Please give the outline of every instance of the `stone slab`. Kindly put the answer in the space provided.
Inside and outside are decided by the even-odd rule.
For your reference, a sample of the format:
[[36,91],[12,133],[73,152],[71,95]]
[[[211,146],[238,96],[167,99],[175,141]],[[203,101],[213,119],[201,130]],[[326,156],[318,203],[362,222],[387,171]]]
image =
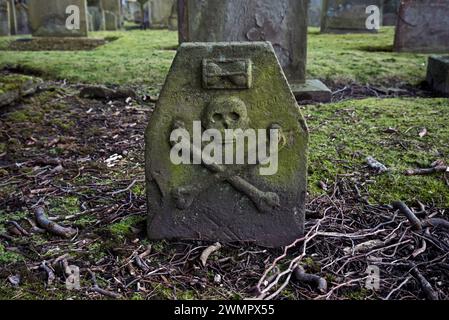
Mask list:
[[415,1],[407,0],[402,0],[400,6],[398,23],[396,28],[396,32],[394,46],[395,51],[400,52],[437,53],[449,53],[449,0],[440,0],[436,1],[424,0]]
[[[29,15],[31,31],[34,37],[87,37],[88,31],[87,3],[86,0],[30,0],[29,7]],[[71,5],[79,6],[80,14],[80,26],[79,30],[71,30],[66,27],[67,18],[71,15],[66,13],[67,7]]]
[[322,81],[315,79],[313,80],[306,80],[306,83],[302,84],[290,84],[291,89],[297,100],[302,103],[310,101],[313,102],[326,103],[331,101],[332,97],[332,92]]
[[44,37],[40,38],[39,37],[35,38],[29,38],[19,39],[10,43],[9,50],[26,51],[85,51],[92,50],[102,45],[106,44],[106,40],[99,38],[84,38],[76,37],[72,38],[68,37],[54,37],[56,38],[48,37]]
[[21,98],[34,93],[42,82],[41,79],[23,75],[19,75],[11,74],[5,75],[1,74],[0,77],[0,107],[6,107],[12,104]]
[[435,92],[442,94],[447,97],[449,97],[449,55],[447,56],[433,56],[429,57],[428,63],[427,76],[427,82]]
[[[287,245],[303,235],[305,214],[308,130],[270,42],[228,42],[224,43],[184,43],[179,48],[146,131],[145,138],[146,175],[148,214],[148,234],[150,239],[180,239],[228,242],[245,242],[270,247],[279,247]],[[170,137],[174,128],[183,127],[192,135],[193,121],[202,121],[203,130],[214,128],[223,129],[248,128],[266,130],[275,126],[281,130],[278,170],[272,175],[261,175],[257,165],[221,165],[219,175],[203,164],[174,164],[170,157],[171,150]]]

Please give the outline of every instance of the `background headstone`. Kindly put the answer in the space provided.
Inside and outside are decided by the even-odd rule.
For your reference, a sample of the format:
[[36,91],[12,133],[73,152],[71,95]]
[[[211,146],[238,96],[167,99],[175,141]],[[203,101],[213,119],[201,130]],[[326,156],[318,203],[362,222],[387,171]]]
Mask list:
[[101,0],[102,2],[102,7],[104,10],[105,22],[105,26],[106,30],[110,31],[114,31],[120,29],[122,26],[121,5],[121,1],[119,0]]
[[322,0],[309,0],[309,6],[308,17],[309,21],[308,25],[314,27],[320,27],[321,23],[321,12]]
[[8,36],[11,34],[10,31],[10,12],[9,14],[10,7],[8,0],[0,0],[0,36]]
[[[87,37],[88,32],[87,4],[86,0],[31,0],[29,4],[29,13],[30,25],[33,37]],[[79,7],[80,11],[80,30],[71,30],[66,27],[66,21],[69,15],[66,12],[66,8],[71,5],[75,5]]]
[[[321,33],[365,33],[377,32],[377,30],[369,30],[366,26],[366,21],[369,16],[366,12],[366,8],[371,5],[375,5],[380,9],[380,13],[382,13],[382,0],[323,0],[321,24]],[[380,23],[382,22],[382,18],[380,16]]]
[[23,35],[24,34],[29,34],[31,33],[29,25],[29,18],[28,5],[26,1],[24,0],[20,0],[22,1],[17,2],[15,8],[16,8],[17,30],[17,34]]
[[177,6],[175,0],[149,0],[145,5],[145,23],[146,27],[154,29],[168,28],[170,23],[170,18],[172,15],[173,11]]
[[298,99],[309,100],[328,101],[331,97],[331,91],[319,81],[306,81],[307,41],[307,35],[308,21],[307,16],[308,0],[249,0],[245,1],[237,0],[179,0],[179,42],[215,42],[238,41],[270,41],[273,45],[280,63],[290,83],[293,92]]
[[426,0],[413,1],[409,0],[403,0],[400,5],[399,16],[396,29],[395,42],[394,47],[396,51],[420,52],[425,53],[440,52],[449,53],[449,0],[440,0],[436,1]]
[[399,7],[401,0],[384,0],[383,9],[383,25],[386,26],[396,26],[397,22]]
[[449,97],[449,56],[429,56],[427,75],[427,81],[434,91]]
[[[247,241],[269,247],[276,247],[288,245],[303,234],[306,188],[307,154],[308,134],[305,122],[277,60],[271,44],[267,42],[240,42],[236,43],[183,43],[180,48],[171,68],[145,134],[146,150],[146,171],[148,206],[148,231],[150,239],[198,239],[227,242],[236,241]],[[192,135],[192,121],[201,121],[206,129],[217,125],[208,122],[212,112],[223,115],[234,112],[234,122],[229,122],[229,128],[239,127],[265,130],[277,124],[285,134],[287,143],[279,152],[279,171],[273,176],[261,176],[257,166],[225,165],[223,179],[219,178],[203,165],[174,165],[170,159],[170,136],[175,124],[183,124]],[[278,207],[260,208],[267,193],[278,198]],[[232,182],[245,180],[246,188],[236,187]],[[241,75],[238,79],[233,79],[229,72]]]
[[101,31],[105,30],[105,13],[102,4],[102,0],[88,0],[88,11],[91,17],[91,24],[89,29],[92,31]]

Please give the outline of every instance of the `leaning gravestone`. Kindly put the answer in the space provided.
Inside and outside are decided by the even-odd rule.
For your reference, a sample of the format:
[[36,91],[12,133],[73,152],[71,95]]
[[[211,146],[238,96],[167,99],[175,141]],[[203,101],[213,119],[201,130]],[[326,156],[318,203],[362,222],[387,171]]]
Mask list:
[[103,9],[104,9],[105,19],[105,26],[106,30],[111,31],[119,30],[121,27],[121,18],[122,20],[121,13],[121,4],[120,0],[101,0]]
[[9,2],[6,0],[0,0],[0,36],[8,36],[11,34],[10,31],[10,13],[9,15],[10,6]]
[[449,97],[449,56],[429,56],[427,75],[427,81],[434,91]]
[[318,80],[306,80],[307,42],[307,14],[308,0],[249,0],[245,1],[237,0],[207,1],[201,0],[179,0],[179,34],[180,42],[215,42],[238,41],[268,41],[272,42],[278,58],[290,83],[291,88],[298,100],[330,101],[331,96],[330,90]]
[[321,10],[322,0],[309,0],[309,4],[308,17],[309,22],[308,25],[312,27],[320,27],[321,23]]
[[[184,43],[179,48],[145,135],[146,151],[146,172],[148,207],[148,231],[150,239],[196,239],[227,242],[242,241],[270,247],[286,246],[304,234],[308,133],[307,127],[274,52],[272,45],[268,42],[228,42],[224,43]],[[271,152],[258,154],[259,162],[246,160],[255,155],[255,146],[248,147],[243,154],[245,161],[235,164],[241,140],[248,131],[261,138],[264,134],[276,132],[280,135],[269,136],[269,144],[280,148],[278,153],[275,148],[270,148]],[[216,133],[212,143],[202,146],[198,139],[212,131]],[[180,144],[184,150],[182,164],[176,160]],[[258,139],[258,150],[267,142]],[[269,167],[276,168],[270,172],[263,172]],[[267,155],[273,160],[269,166]]]
[[91,31],[101,31],[105,30],[105,13],[102,4],[102,0],[88,0],[88,11],[91,17],[90,28]]
[[394,47],[397,52],[414,52],[427,53],[440,52],[445,53],[449,52],[449,0],[440,0],[436,1],[424,0],[415,1],[403,0],[400,5],[398,23],[397,23]]
[[377,32],[376,29],[367,28],[366,22],[370,16],[370,12],[367,13],[367,7],[374,5],[379,9],[379,25],[382,21],[381,15],[382,9],[382,0],[323,0],[321,24],[321,33],[364,33]]

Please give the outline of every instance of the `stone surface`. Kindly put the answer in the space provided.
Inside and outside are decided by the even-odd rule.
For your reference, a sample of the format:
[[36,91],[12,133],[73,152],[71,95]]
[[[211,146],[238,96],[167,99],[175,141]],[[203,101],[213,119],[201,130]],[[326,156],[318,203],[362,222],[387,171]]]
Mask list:
[[303,84],[291,84],[290,86],[293,93],[298,101],[304,102],[308,101],[313,102],[321,102],[323,103],[330,102],[332,97],[332,93],[330,89],[326,85],[320,81],[315,79],[316,80],[308,80]]
[[320,27],[321,23],[321,17],[322,11],[321,13],[322,4],[322,0],[309,0],[308,19],[308,25],[314,27]]
[[29,39],[30,38],[19,39],[10,43],[9,50],[28,51],[66,51],[89,50],[95,49],[99,46],[103,45],[107,42],[103,39],[98,38],[64,37],[38,37]]
[[31,33],[29,25],[29,16],[28,7],[27,2],[23,1],[18,3],[17,3],[15,7],[17,23],[17,34],[21,35],[25,34],[29,34]]
[[377,5],[382,11],[382,0],[323,0],[321,26],[321,33],[367,33],[378,32],[375,30],[370,30],[366,28],[366,21],[369,16],[366,12],[366,8],[371,5]]
[[[275,55],[272,45],[268,42],[185,43],[180,46],[145,134],[146,152],[146,171],[148,214],[148,234],[151,239],[196,239],[225,242],[242,241],[269,247],[276,247],[288,245],[304,233],[308,131],[304,120]],[[222,174],[217,174],[204,164],[190,165],[186,164],[176,165],[170,161],[170,135],[176,125],[183,126],[192,134],[193,121],[202,121],[203,129],[216,127],[223,131],[218,115],[227,120],[228,128],[249,128],[265,130],[276,125],[282,130],[279,157],[279,169],[275,175],[261,176],[257,165],[221,165]],[[267,205],[278,196],[279,205]]]
[[122,26],[121,4],[120,0],[101,0],[103,9],[104,9],[105,21],[105,26],[106,30],[111,31],[119,30]]
[[[87,4],[86,0],[30,0],[29,7],[29,15],[31,31],[34,37],[87,37],[88,32]],[[66,8],[71,5],[77,5],[80,11],[80,26],[79,30],[71,30],[66,27],[66,20],[71,15],[66,13]]]
[[9,15],[10,5],[8,1],[9,0],[0,0],[0,36],[8,36],[11,34],[10,29],[10,13]]
[[90,31],[101,31],[105,30],[105,14],[101,0],[88,0],[88,11],[91,17],[91,20],[89,28]]
[[5,107],[13,103],[22,97],[32,94],[37,90],[38,86],[42,83],[41,79],[28,76],[11,74],[5,75],[1,74],[0,77],[0,107]]
[[395,41],[394,45],[395,51],[404,52],[440,53],[445,53],[449,52],[449,0],[440,0],[436,1],[424,0],[415,1],[403,0],[400,6],[398,23],[396,29]]
[[430,56],[428,62],[427,77],[427,81],[434,91],[449,97],[449,56]]
[[200,41],[209,42],[232,41],[270,41],[274,46],[277,56],[290,83],[304,83],[306,72],[307,46],[307,8],[308,0],[281,0],[277,1],[267,0],[250,0],[246,1],[236,0],[214,0],[210,1],[200,0],[180,0],[179,18],[180,42],[196,42]]
[[397,22],[398,14],[399,7],[401,0],[384,0],[383,9],[383,25],[386,26],[396,26]]

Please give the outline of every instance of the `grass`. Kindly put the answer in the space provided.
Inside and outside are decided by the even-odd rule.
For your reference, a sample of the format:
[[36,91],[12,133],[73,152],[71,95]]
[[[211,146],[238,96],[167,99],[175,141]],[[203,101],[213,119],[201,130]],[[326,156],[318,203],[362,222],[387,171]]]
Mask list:
[[[15,38],[0,37],[0,67],[8,66],[20,66],[42,73],[44,77],[50,78],[67,79],[73,82],[142,85],[148,86],[155,92],[161,87],[175,54],[175,49],[178,43],[177,32],[164,30],[102,32],[91,33],[92,37],[119,38],[92,51],[60,52],[25,52],[7,51],[8,43]],[[375,84],[407,83],[414,84],[424,79],[425,74],[426,56],[414,54],[398,54],[392,52],[394,32],[393,28],[384,28],[378,34],[320,35],[317,28],[310,28],[309,32],[308,77],[318,78],[330,82],[368,82]]]

